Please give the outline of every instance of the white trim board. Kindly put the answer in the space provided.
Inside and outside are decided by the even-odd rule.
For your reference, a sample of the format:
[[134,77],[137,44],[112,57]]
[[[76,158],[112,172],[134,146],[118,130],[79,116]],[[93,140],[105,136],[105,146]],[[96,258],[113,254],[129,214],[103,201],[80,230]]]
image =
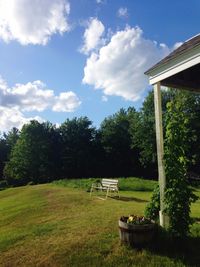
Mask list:
[[200,63],[200,46],[196,47],[187,53],[180,55],[178,56],[180,57],[175,58],[164,64],[159,66],[148,73],[149,77],[149,83],[152,85],[178,73],[191,67],[196,65]]

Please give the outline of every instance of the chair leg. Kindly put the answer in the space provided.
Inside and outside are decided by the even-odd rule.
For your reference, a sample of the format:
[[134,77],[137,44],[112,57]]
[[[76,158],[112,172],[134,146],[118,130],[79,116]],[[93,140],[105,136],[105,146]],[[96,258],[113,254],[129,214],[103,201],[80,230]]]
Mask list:
[[107,199],[109,192],[109,187],[107,190],[106,199]]

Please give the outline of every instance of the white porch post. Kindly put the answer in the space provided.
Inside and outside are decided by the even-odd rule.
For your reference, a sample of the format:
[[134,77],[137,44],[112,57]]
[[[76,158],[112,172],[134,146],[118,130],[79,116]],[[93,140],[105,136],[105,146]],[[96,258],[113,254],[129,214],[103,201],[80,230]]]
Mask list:
[[160,197],[160,210],[159,214],[160,224],[163,228],[167,226],[166,217],[164,214],[164,192],[166,184],[165,172],[164,163],[163,156],[164,158],[164,151],[163,136],[162,117],[161,93],[160,86],[160,82],[154,84],[154,96],[155,114],[156,134],[157,150],[158,170],[159,177]]

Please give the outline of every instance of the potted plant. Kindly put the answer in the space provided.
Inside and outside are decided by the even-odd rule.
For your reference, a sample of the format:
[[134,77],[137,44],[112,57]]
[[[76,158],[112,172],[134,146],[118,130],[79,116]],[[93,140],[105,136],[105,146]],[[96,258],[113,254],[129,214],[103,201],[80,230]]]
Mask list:
[[148,243],[153,239],[155,232],[156,225],[155,222],[143,216],[130,215],[129,217],[122,216],[119,221],[119,233],[121,242],[124,243],[131,245],[138,246],[142,246]]

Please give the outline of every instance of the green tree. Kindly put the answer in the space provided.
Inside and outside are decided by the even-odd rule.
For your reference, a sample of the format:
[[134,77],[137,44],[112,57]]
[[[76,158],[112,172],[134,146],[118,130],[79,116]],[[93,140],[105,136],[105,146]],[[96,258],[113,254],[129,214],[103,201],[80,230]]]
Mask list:
[[129,108],[128,110],[122,109],[114,115],[107,118],[103,121],[100,128],[101,136],[101,140],[102,146],[105,152],[105,166],[106,172],[108,176],[127,176],[135,174],[136,176],[138,169],[138,152],[136,148],[131,148],[131,140],[130,123],[134,124],[134,119],[137,113],[134,108]]
[[87,177],[93,175],[94,158],[97,155],[93,155],[94,148],[94,144],[96,133],[95,127],[92,127],[92,122],[86,117],[82,117],[80,118],[75,118],[71,120],[67,119],[60,127],[60,130],[62,146],[61,158],[62,162],[62,178],[73,177]]
[[187,138],[186,143],[187,141],[187,150],[186,152],[188,160],[187,168],[189,172],[200,174],[200,94],[193,93],[189,92],[183,92],[185,93],[180,93],[179,98],[182,97],[183,107],[184,116],[187,117],[188,121],[188,125]]
[[[134,132],[132,140],[132,147],[136,147],[139,151],[139,158],[141,165],[142,163],[143,170],[141,174],[149,178],[151,177],[153,178],[157,177],[157,156],[156,143],[155,122],[154,99],[153,91],[150,91],[143,103],[142,107],[139,111],[137,121],[132,128],[131,125],[131,131]],[[162,91],[162,100],[163,122],[163,128],[165,133],[166,125],[166,116],[167,110],[166,106],[168,102],[172,99],[176,93],[174,90],[168,90],[170,89]]]
[[54,153],[56,153],[55,130],[54,126],[49,123],[40,123],[36,121],[32,121],[28,124],[24,125],[22,129],[18,140],[11,152],[10,159],[6,164],[4,170],[4,174],[9,184],[14,185],[22,185],[27,183],[31,181],[35,183],[40,183],[50,181],[55,178],[56,167],[56,163],[55,159],[59,156],[58,155],[54,156]]
[[8,133],[3,133],[0,138],[0,180],[3,179],[3,170],[7,161],[8,161],[9,157],[10,154],[12,149],[16,143],[19,136],[19,132],[17,128],[13,127]]
[[9,133],[4,133],[4,138],[5,138],[9,153],[9,155],[11,151],[15,145],[19,137],[19,130],[15,127],[14,127],[9,131],[7,132]]
[[5,138],[1,137],[0,138],[0,180],[4,179],[3,178],[3,170],[8,157],[8,149]]

